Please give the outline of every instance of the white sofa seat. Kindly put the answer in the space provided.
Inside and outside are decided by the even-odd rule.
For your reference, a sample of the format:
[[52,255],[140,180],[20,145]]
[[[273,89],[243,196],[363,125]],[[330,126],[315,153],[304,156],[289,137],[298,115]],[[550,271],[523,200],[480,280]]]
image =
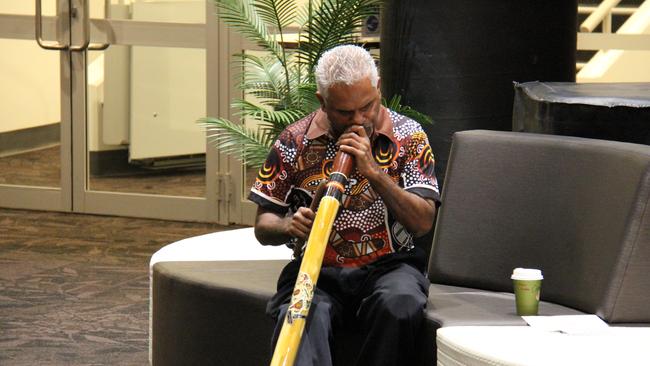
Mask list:
[[253,227],[212,233],[184,239],[167,245],[153,254],[150,261],[150,269],[156,263],[174,261],[211,261],[256,260],[291,259],[292,250],[285,246],[262,246],[255,237]]
[[582,365],[650,365],[650,327],[611,327],[591,333],[569,334],[548,331],[526,326],[457,326],[440,328],[437,332],[437,366],[528,365],[532,366],[561,365],[573,366]]

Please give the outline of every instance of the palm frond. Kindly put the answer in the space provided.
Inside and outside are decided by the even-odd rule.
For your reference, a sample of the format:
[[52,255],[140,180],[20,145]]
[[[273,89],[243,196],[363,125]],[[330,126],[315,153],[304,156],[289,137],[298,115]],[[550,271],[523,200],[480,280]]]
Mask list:
[[316,96],[316,92],[317,88],[315,83],[301,83],[296,85],[292,91],[292,97],[291,97],[294,102],[293,108],[299,109],[305,112],[305,115],[312,112],[320,107],[320,103]]
[[270,25],[273,25],[278,33],[283,33],[284,29],[296,20],[296,4],[294,0],[257,0],[254,4],[261,18]]
[[[291,64],[289,70],[289,82],[291,85],[291,89],[287,91],[288,97],[287,99],[288,103],[287,108],[291,108],[300,109],[309,112],[314,111],[311,108],[311,100],[318,102],[314,94],[310,95],[305,94],[311,91],[316,92],[316,84],[308,81],[309,79],[309,73],[306,67],[296,58],[296,61]],[[306,101],[309,105],[304,105]]]
[[301,29],[307,26],[311,17],[313,13],[313,9],[316,9],[320,7],[323,0],[309,0],[304,2],[296,9],[296,22]]
[[249,94],[254,95],[260,98],[273,99],[278,101],[282,101],[287,91],[285,69],[278,60],[276,60],[273,56],[259,57],[249,53],[245,53],[237,55],[241,63],[241,81],[238,86],[242,90]]
[[394,95],[388,100],[382,97],[382,104],[386,107],[398,113],[403,115],[416,121],[422,125],[433,125],[434,123],[431,117],[415,110],[409,106],[405,106],[401,104],[401,95]]
[[376,12],[382,0],[323,0],[318,8],[315,9],[311,18],[306,27],[305,32],[308,36],[301,39],[298,51],[301,57],[308,66],[308,70],[312,70],[321,55],[327,50],[333,47],[341,44],[352,43],[354,40],[354,32],[358,31],[364,19],[368,16]]
[[208,141],[219,151],[226,154],[234,156],[243,161],[246,166],[255,168],[261,166],[264,162],[266,158],[274,140],[269,134],[263,131],[247,128],[243,125],[237,124],[223,118],[208,118],[199,119],[197,122],[204,127],[207,132]]
[[286,60],[282,47],[275,37],[269,34],[268,25],[260,15],[254,5],[254,0],[213,0],[215,6],[218,10],[218,17],[241,34],[265,50],[269,51],[284,65]]
[[[279,36],[280,43],[283,45],[285,41],[284,38],[284,30],[295,20],[295,11],[296,5],[294,0],[256,0],[254,5],[261,19],[263,19],[269,26],[273,26],[277,35]],[[287,52],[283,46],[281,46],[282,56],[281,62],[285,69],[286,86],[289,90],[290,86],[286,70],[288,65],[287,56]]]
[[237,114],[244,117],[257,120],[257,121],[261,128],[272,131],[277,135],[289,125],[307,115],[304,111],[295,109],[274,110],[270,109],[265,106],[261,106],[247,100],[236,100],[231,104],[233,108],[237,108],[240,110]]

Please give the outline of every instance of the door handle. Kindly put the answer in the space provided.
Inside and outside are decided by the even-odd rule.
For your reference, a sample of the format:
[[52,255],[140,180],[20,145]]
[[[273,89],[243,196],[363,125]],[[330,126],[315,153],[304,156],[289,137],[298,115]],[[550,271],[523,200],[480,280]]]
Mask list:
[[[90,43],[87,48],[89,50],[98,51],[107,49],[110,45],[110,43]],[[104,0],[104,16],[107,20],[109,18],[110,10],[110,0]],[[86,17],[89,18],[89,15]],[[90,0],[85,0],[88,1]]]
[[[90,43],[90,23],[89,4],[89,0],[81,0],[83,9],[82,32],[82,39],[83,41],[81,45],[73,46],[69,47],[71,51],[101,50],[107,49],[111,45],[107,43],[100,44],[96,43]],[[105,0],[105,14],[108,14],[108,8],[109,6],[107,0]]]
[[63,44],[53,41],[44,41],[42,37],[42,0],[35,0],[35,38],[37,43],[41,48],[49,50],[65,50],[69,49],[69,45]]

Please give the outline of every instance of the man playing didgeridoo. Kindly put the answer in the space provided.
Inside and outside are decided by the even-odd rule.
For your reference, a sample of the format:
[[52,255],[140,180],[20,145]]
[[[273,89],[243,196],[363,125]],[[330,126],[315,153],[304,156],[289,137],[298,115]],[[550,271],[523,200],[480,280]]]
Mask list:
[[[354,165],[327,246],[301,345],[295,365],[332,365],[331,350],[339,329],[353,326],[365,338],[358,342],[356,365],[406,365],[412,355],[427,299],[429,282],[423,273],[426,255],[422,249],[414,246],[413,237],[427,233],[432,226],[439,197],[432,152],[425,134],[419,123],[382,107],[377,69],[370,54],[361,47],[347,45],[333,48],[323,54],[315,70],[320,109],[287,127],[275,143],[251,190],[249,199],[258,204],[255,231],[257,239],[264,245],[277,245],[306,241],[316,214],[308,206],[320,181],[327,179],[335,154],[339,149],[353,157]],[[285,267],[278,281],[278,291],[268,304],[267,312],[277,320],[275,343],[282,326],[301,261],[299,256]]]

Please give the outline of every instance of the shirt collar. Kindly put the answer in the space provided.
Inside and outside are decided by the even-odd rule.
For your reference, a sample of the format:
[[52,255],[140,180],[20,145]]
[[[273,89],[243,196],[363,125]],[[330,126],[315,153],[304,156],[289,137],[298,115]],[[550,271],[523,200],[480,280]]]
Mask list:
[[[318,109],[315,113],[306,133],[306,137],[311,140],[315,139],[323,135],[329,135],[329,131],[330,123],[325,112],[322,111],[322,109]],[[383,106],[380,106],[380,110],[378,116],[378,124],[375,126],[374,135],[380,134],[385,136],[395,143],[396,143],[393,131],[393,124],[388,109]]]

